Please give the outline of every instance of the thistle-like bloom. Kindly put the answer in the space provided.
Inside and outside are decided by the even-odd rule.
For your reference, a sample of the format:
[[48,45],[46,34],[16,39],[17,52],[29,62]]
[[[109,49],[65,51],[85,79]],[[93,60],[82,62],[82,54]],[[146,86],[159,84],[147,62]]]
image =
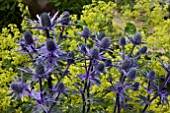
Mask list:
[[82,54],[87,55],[87,54],[89,50],[86,44],[84,43],[80,45],[78,45],[79,50]]
[[133,56],[135,57],[139,56],[141,54],[145,54],[147,51],[147,46],[143,46],[143,47],[139,49],[139,51]]
[[38,29],[45,30],[46,29],[50,30],[54,30],[55,27],[58,22],[58,20],[56,18],[58,14],[58,12],[56,12],[52,18],[51,18],[49,13],[43,12],[45,13],[40,14],[42,15],[37,15],[38,21],[34,21],[29,19],[28,20],[30,23],[35,25],[35,27],[33,28]]
[[142,39],[142,35],[140,33],[136,33],[134,37],[132,38],[128,36],[129,39],[132,44],[137,45],[146,44],[146,42],[143,42]]
[[139,82],[135,82],[132,86],[132,88],[135,92],[136,91],[139,89]]
[[139,51],[140,54],[145,54],[147,51],[147,46],[143,46]]
[[104,31],[99,31],[97,35],[96,35],[98,40],[100,40],[104,37],[106,37],[106,35]]
[[113,52],[110,47],[110,45],[112,41],[109,39],[111,38],[109,38],[105,36],[106,37],[104,37],[100,40],[99,41],[96,37],[96,44],[99,48],[100,47],[101,50],[106,50],[112,52]]
[[147,79],[152,81],[153,80],[155,79],[156,75],[155,71],[153,70],[151,70],[147,75]]
[[45,65],[41,62],[39,61],[35,63],[35,68],[30,68],[29,70],[22,68],[17,68],[20,70],[32,76],[33,81],[37,81],[40,79],[38,78],[45,79],[43,78],[48,78],[48,75],[52,73],[55,69],[55,67],[52,67],[48,68],[47,66],[43,66]]
[[126,44],[126,40],[124,36],[121,36],[119,40],[119,45],[121,46],[125,46]]
[[106,58],[105,65],[106,63],[106,68],[111,68],[113,66],[112,61],[112,60],[108,58],[107,60]]
[[103,62],[97,65],[97,71],[103,73],[101,72],[105,72],[105,68],[106,64]]
[[105,49],[109,48],[110,44],[110,39],[107,37],[103,37],[99,43],[98,45],[103,49]]
[[118,83],[111,87],[111,90],[120,95],[121,99],[125,99],[126,92],[126,88],[127,89],[132,87],[128,85],[123,85],[122,83],[118,82]]
[[89,29],[90,28],[85,27],[82,32],[83,33],[79,34],[81,36],[86,39],[89,37],[92,37],[92,35]]
[[129,80],[134,80],[136,78],[137,72],[135,68],[132,68],[132,70],[131,68],[127,74],[128,79],[129,77]]
[[132,67],[133,67],[134,62],[133,59],[129,59],[125,58],[127,59],[122,60],[121,69],[126,70],[126,71],[130,69]]
[[53,65],[57,65],[57,62],[56,62],[60,57],[61,56],[65,54],[65,52],[61,51],[58,47],[58,46],[55,41],[55,39],[48,39],[46,42],[45,46],[41,48],[40,49],[42,56],[40,59],[43,61],[47,61],[47,65],[50,67]]
[[62,93],[64,93],[65,89],[65,87],[64,83],[60,82],[59,84],[58,82],[57,88],[57,92]]
[[[35,37],[34,39],[31,33],[27,31],[25,31],[22,39],[21,38],[20,46],[24,45],[26,46],[24,47],[32,47],[30,46],[34,47],[35,43],[35,39],[36,41]],[[21,44],[22,44],[23,45],[21,45]]]
[[61,15],[57,20],[62,26],[66,26],[70,25],[71,20],[70,19],[70,15],[68,11],[64,11]]
[[70,51],[68,54],[67,62],[70,64],[74,63],[75,57],[74,51]]
[[25,32],[24,33],[24,38],[25,44],[26,44],[30,45],[34,43],[34,41],[31,33],[27,31]]
[[93,59],[97,59],[99,56],[99,51],[98,47],[94,46],[90,51],[90,57]]
[[40,16],[41,23],[43,27],[47,28],[51,26],[51,22],[48,14],[46,13],[42,13]]
[[19,98],[23,99],[24,96],[28,94],[27,93],[25,89],[26,89],[28,85],[24,83],[24,79],[22,76],[20,81],[19,82],[18,78],[15,80],[13,80],[15,81],[10,84],[10,88],[9,92],[12,92],[13,93],[11,97],[11,98],[15,97],[15,101],[18,97]]
[[100,60],[106,58],[104,57],[102,52],[99,52],[99,48],[96,46],[95,46],[93,47],[89,50],[87,47],[83,48],[86,52],[87,50],[87,54],[84,55],[86,55],[90,58],[88,59],[95,60]]

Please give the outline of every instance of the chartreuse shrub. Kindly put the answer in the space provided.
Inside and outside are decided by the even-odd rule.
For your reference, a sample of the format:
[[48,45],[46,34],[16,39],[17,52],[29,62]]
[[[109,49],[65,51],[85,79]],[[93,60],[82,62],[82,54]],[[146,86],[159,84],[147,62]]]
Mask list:
[[115,37],[119,37],[121,34],[123,30],[124,25],[122,25],[121,20],[121,18],[119,18],[119,15],[116,9],[117,9],[117,5],[115,3],[111,2],[106,3],[102,1],[97,2],[93,1],[93,3],[89,5],[84,6],[84,10],[82,12],[81,18],[79,22],[84,25],[88,26],[90,30],[97,31],[95,32],[103,31],[110,36]]
[[[136,112],[156,112],[153,107],[158,107],[160,112],[160,104],[164,107],[163,111],[167,112],[165,103],[168,103],[168,97],[169,93],[167,87],[170,76],[170,65],[164,64],[165,60],[158,59],[160,67],[164,71],[162,79],[152,68],[145,69],[144,63],[149,66],[152,62],[145,60],[143,56],[147,56],[147,42],[143,40],[143,35],[146,36],[143,31],[142,33],[133,33],[136,35],[129,35],[118,37],[120,34],[116,34],[117,30],[112,32],[108,28],[102,29],[106,26],[104,23],[101,29],[96,29],[101,26],[92,26],[93,22],[88,24],[84,21],[82,30],[75,27],[78,25],[71,22],[70,14],[66,11],[59,15],[58,12],[52,17],[46,12],[38,16],[38,21],[28,20],[32,25],[29,25],[23,35],[18,42],[20,46],[20,53],[27,55],[22,57],[24,58],[28,57],[27,62],[17,68],[18,76],[10,85],[11,98],[18,102],[25,104],[20,106],[23,112],[43,112],[47,113],[58,112],[80,112],[84,113],[89,112],[112,112],[114,113],[127,112],[131,113]],[[69,36],[74,33],[75,37]],[[24,100],[25,96],[29,101]],[[124,30],[119,33],[124,34]],[[28,104],[27,109],[23,109]],[[110,28],[115,26],[111,24]],[[86,23],[89,27],[85,27]],[[155,104],[155,101],[160,102]],[[99,2],[100,4],[105,2]],[[110,1],[108,4],[112,4]],[[87,20],[91,18],[86,18]]]
[[164,76],[165,72],[162,69],[156,57],[159,57],[166,62],[169,62],[169,50],[170,48],[169,43],[170,41],[168,37],[169,37],[169,30],[168,26],[170,25],[170,21],[169,18],[165,19],[163,18],[166,17],[168,15],[167,8],[168,8],[167,4],[160,4],[160,1],[146,0],[139,0],[141,1],[136,1],[136,2],[135,6],[131,9],[125,8],[127,10],[124,10],[123,15],[124,15],[123,17],[127,19],[127,18],[131,18],[132,21],[136,21],[136,25],[138,26],[139,31],[143,32],[143,36],[147,38],[144,39],[148,42],[149,51],[155,54],[149,55],[150,59],[151,57],[150,64],[150,65],[146,67],[154,69],[160,77]]
[[0,108],[1,112],[12,112],[10,111],[16,112],[22,108],[17,107],[18,101],[11,101],[8,90],[9,90],[9,84],[17,74],[17,67],[22,65],[23,62],[27,61],[27,57],[24,57],[20,55],[16,52],[17,47],[18,47],[16,43],[20,38],[21,36],[21,34],[19,30],[15,24],[9,24],[8,27],[6,27],[2,29],[2,33],[0,35],[0,86],[1,90],[0,95]]
[[169,56],[168,53],[170,49],[169,43],[170,41],[168,37],[169,35],[169,31],[168,26],[170,25],[170,21],[169,18],[165,19],[163,18],[168,15],[167,8],[169,7],[165,4],[166,5],[159,4],[161,3],[157,0],[153,1],[154,0],[139,0],[141,1],[136,1],[136,3],[131,11],[131,9],[126,9],[123,17],[132,18],[139,23],[139,27],[138,25],[140,31],[144,31],[147,37],[147,41],[151,44],[149,44],[151,49],[154,51],[155,50],[163,50],[163,54],[164,53]]

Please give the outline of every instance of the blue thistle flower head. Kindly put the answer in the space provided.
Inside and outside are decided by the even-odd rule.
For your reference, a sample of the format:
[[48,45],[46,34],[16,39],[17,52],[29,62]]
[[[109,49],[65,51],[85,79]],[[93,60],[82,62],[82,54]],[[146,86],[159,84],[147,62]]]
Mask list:
[[68,54],[68,58],[67,61],[69,64],[74,63],[75,57],[74,51],[70,51]]
[[105,66],[107,65],[103,62],[97,65],[97,70],[100,72],[104,72],[105,70]]
[[42,74],[43,76],[45,72],[45,69],[42,63],[37,63],[36,66],[35,74],[40,76],[40,78]]
[[136,91],[139,89],[139,82],[135,82],[132,86],[132,88],[135,92]]
[[142,41],[142,35],[139,33],[135,34],[135,36],[133,38],[133,43],[137,45],[140,45]]
[[53,39],[48,39],[46,43],[46,47],[48,51],[54,51],[58,48],[57,47]]
[[106,66],[107,67],[109,68],[112,67],[112,60],[108,58],[108,60],[107,58],[105,62]]
[[39,30],[43,30],[47,29],[50,30],[54,30],[55,27],[58,22],[58,20],[56,20],[56,18],[58,14],[58,12],[56,12],[51,18],[50,15],[51,14],[44,12],[40,15],[37,15],[38,21],[34,21],[30,19],[27,20],[32,24],[36,26],[32,28],[34,28]]
[[27,31],[25,31],[24,34],[24,38],[25,44],[26,44],[30,45],[34,43],[34,41],[31,33]]
[[15,99],[19,98],[23,99],[23,96],[27,95],[26,90],[27,86],[24,82],[24,80],[22,76],[20,82],[17,77],[17,80],[13,80],[15,81],[10,84],[10,88],[9,92],[12,92],[13,94],[11,97],[11,98],[15,97]]
[[58,22],[62,23],[60,24],[64,26],[70,25],[70,15],[68,11],[64,11],[58,19]]
[[147,75],[148,80],[154,80],[156,76],[156,74],[154,70],[151,70]]
[[90,53],[90,57],[93,59],[97,59],[99,56],[99,50],[97,46],[93,46],[95,47],[91,48]]
[[133,69],[130,69],[127,75],[129,79],[130,80],[134,80],[135,79],[137,74],[137,70],[135,68],[131,68]]
[[86,39],[89,37],[93,36],[92,35],[88,27],[85,27],[82,32],[83,33],[79,34],[81,36]]
[[38,58],[42,61],[47,61],[47,66],[48,64],[51,68],[52,65],[57,65],[57,59],[66,59],[64,58],[66,57],[62,58],[63,55],[67,55],[66,54],[64,51],[60,50],[58,46],[59,46],[61,45],[57,45],[55,41],[55,39],[49,38],[48,38],[45,44],[45,46],[44,44],[41,48],[37,49],[41,52],[41,56]]
[[107,37],[103,37],[100,42],[99,45],[102,49],[105,49],[109,48],[110,44],[110,39]]
[[47,28],[51,26],[51,23],[50,18],[48,14],[48,13],[45,12],[40,15],[41,23],[44,28]]
[[99,31],[98,35],[97,33],[97,37],[100,41],[103,37],[106,37],[106,35],[104,31]]
[[85,43],[83,43],[83,44],[78,46],[79,49],[81,53],[83,53],[85,56],[87,54],[89,50],[88,49]]
[[23,84],[21,83],[23,82],[12,82],[14,83],[10,83],[12,84],[10,85],[12,90],[16,93],[19,94],[23,92],[24,88]]
[[124,36],[121,36],[119,40],[119,45],[121,46],[125,46],[126,44],[126,40]]
[[82,43],[84,44],[79,45],[78,47],[80,52],[84,54],[84,55],[87,54],[88,50],[87,46],[85,45],[87,44]]
[[65,89],[65,87],[64,83],[60,82],[61,83],[58,83],[57,87],[57,91],[60,93],[64,93]]
[[139,51],[140,54],[145,54],[147,51],[147,46],[143,46],[145,47],[142,47]]
[[68,57],[72,59],[76,58],[75,57],[74,51],[70,51],[68,54]]
[[133,59],[126,59],[122,61],[121,69],[122,67],[122,69],[126,70],[130,69],[133,65],[133,61],[134,63]]

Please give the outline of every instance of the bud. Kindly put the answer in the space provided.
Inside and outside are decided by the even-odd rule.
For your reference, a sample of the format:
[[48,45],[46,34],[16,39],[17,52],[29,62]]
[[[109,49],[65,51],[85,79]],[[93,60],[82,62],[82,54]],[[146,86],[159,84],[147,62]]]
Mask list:
[[36,73],[38,76],[44,74],[45,72],[43,64],[39,63],[36,65]]
[[67,62],[72,63],[74,63],[75,56],[74,51],[70,51],[68,54],[68,57]]
[[133,59],[125,59],[124,61],[123,59],[122,66],[121,65],[122,69],[126,70],[130,68],[131,68],[131,67],[133,64]]
[[61,93],[63,93],[65,91],[65,87],[63,83],[61,82],[59,83],[58,83],[57,87],[57,91]]
[[87,52],[86,44],[82,44],[79,48],[82,53],[86,54]]
[[148,73],[147,77],[149,80],[153,80],[155,78],[156,74],[154,70],[152,70]]
[[121,36],[119,42],[120,47],[121,46],[125,46],[126,45],[126,41],[124,36]]
[[45,12],[41,14],[40,19],[41,17],[41,22],[42,26],[46,28],[46,27],[50,27],[51,25],[51,23],[50,18],[46,12]]
[[64,11],[62,15],[60,17],[60,23],[63,25],[69,25],[70,21],[70,16],[69,12],[65,11]]
[[139,82],[135,82],[132,87],[133,87],[133,90],[137,91],[139,88]]
[[141,54],[142,54],[146,53],[147,49],[147,46],[145,46],[143,47],[139,50],[140,55]]
[[107,35],[105,33],[104,31],[99,31],[98,36],[99,41],[100,40]]
[[91,34],[89,28],[85,27],[82,32],[81,36],[85,38],[87,38],[91,36]]
[[16,93],[19,94],[23,92],[24,88],[22,82],[12,82],[14,83],[10,83],[12,84],[10,85],[12,90]]
[[94,47],[90,50],[90,52],[91,58],[96,59],[98,58],[99,54],[99,50],[96,46]]
[[76,58],[75,57],[74,51],[70,51],[68,54],[68,57],[72,59]]
[[105,49],[109,47],[110,43],[110,39],[107,37],[103,37],[101,41],[100,42],[100,46]]
[[46,44],[48,52],[49,51],[53,51],[57,49],[55,48],[57,48],[55,43],[52,39],[48,39]]
[[32,37],[32,34],[30,32],[26,31],[24,33],[24,39],[26,44],[32,44],[34,41]]
[[106,67],[111,67],[112,65],[112,60],[110,59],[108,59],[105,61]]
[[142,36],[140,33],[139,33],[135,34],[135,36],[133,38],[134,44],[136,45],[140,45],[142,41],[141,42]]
[[135,68],[134,68],[130,69],[131,70],[127,73],[129,74],[127,75],[130,80],[134,80],[136,78],[137,72]]
[[97,70],[100,72],[104,72],[105,65],[106,64],[102,62],[102,64],[101,62],[98,66],[97,64]]

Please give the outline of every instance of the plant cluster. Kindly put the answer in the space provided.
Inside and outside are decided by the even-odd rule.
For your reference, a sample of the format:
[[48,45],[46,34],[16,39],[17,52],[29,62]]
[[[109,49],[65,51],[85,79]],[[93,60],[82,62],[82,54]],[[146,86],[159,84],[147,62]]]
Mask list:
[[[71,16],[71,20],[76,21],[84,27],[88,26],[89,30],[98,32],[105,31],[103,34],[113,41],[110,45],[112,49],[113,53],[109,52],[105,52],[104,57],[112,59],[112,64],[116,65],[116,61],[121,61],[123,57],[119,54],[123,47],[118,44],[119,37],[128,33],[132,37],[138,31],[140,32],[144,41],[148,42],[147,44],[147,54],[141,55],[139,60],[135,60],[138,66],[137,68],[138,74],[133,83],[139,82],[139,86],[138,91],[134,91],[131,89],[126,89],[126,94],[131,98],[126,101],[126,106],[127,104],[129,109],[133,103],[133,107],[134,108],[128,111],[125,109],[121,109],[121,113],[132,113],[141,111],[145,108],[139,104],[134,104],[137,102],[143,104],[148,97],[148,92],[147,87],[149,86],[152,92],[149,96],[150,100],[157,94],[159,90],[151,85],[149,85],[149,80],[145,77],[149,75],[150,70],[154,70],[156,74],[154,83],[161,88],[166,76],[165,76],[167,72],[162,67],[157,57],[159,56],[163,62],[169,62],[169,37],[169,33],[168,28],[170,20],[162,18],[166,15],[166,5],[159,4],[159,2],[153,2],[153,0],[141,0],[136,2],[132,10],[129,10],[126,6],[122,15],[116,11],[116,4],[110,2],[106,3],[101,1],[93,3],[84,7],[83,13],[79,21],[75,16]],[[24,72],[19,71],[17,68],[22,67],[27,70],[35,71],[36,67],[33,61],[30,60],[29,55],[24,56],[19,54],[14,50],[17,46],[16,44],[21,37],[21,34],[16,25],[10,24],[8,27],[3,29],[0,35],[0,81],[1,85],[0,100],[0,108],[1,112],[14,112],[18,113],[23,112],[30,112],[34,106],[36,101],[31,99],[30,96],[17,96],[19,97],[23,97],[23,100],[17,99],[17,101],[10,98],[8,84],[12,82],[12,77],[19,76],[24,73],[24,83],[28,84],[32,76]],[[84,63],[80,59],[84,56],[78,51],[84,41],[84,39],[80,37],[81,28],[76,26],[69,26],[64,29],[65,37],[60,42],[61,46],[59,46],[60,50],[65,50],[65,52],[74,51],[76,58],[69,68],[69,74],[62,79],[62,81],[67,90],[68,96],[61,94],[59,100],[65,100],[59,102],[53,110],[57,108],[57,112],[62,109],[65,112],[81,112],[83,103],[81,94],[79,90],[82,83],[82,78],[76,76],[87,73],[84,67]],[[108,88],[115,85],[119,80],[122,72],[116,66],[112,66],[112,68],[106,68],[104,73],[102,73],[96,78],[100,80],[100,87],[93,85],[90,90],[90,98],[86,98],[87,102],[87,105],[90,100],[90,112],[113,112],[113,108],[116,100],[116,93],[112,90]],[[168,113],[170,108],[166,105],[162,106],[159,96],[147,107],[147,111]],[[29,29],[36,42],[36,48],[41,47],[46,40],[46,34],[41,30]],[[61,71],[54,70],[54,72],[51,76],[53,85],[57,83],[58,79],[56,75],[60,75],[67,65],[66,60],[57,60],[58,65],[61,67]],[[127,43],[124,49],[126,50],[126,57],[130,52],[134,44],[127,44],[131,41],[126,38],[126,43]],[[21,2],[18,5],[23,13],[21,17],[27,18],[28,11],[27,7],[23,10],[24,6]],[[94,38],[88,38],[86,43],[89,50],[94,46]],[[39,90],[39,82],[31,83],[30,87],[37,91]],[[48,86],[47,78],[41,83],[46,93]],[[22,30],[28,30],[28,26],[33,26],[23,21],[22,26]],[[135,46],[134,55],[139,51],[142,46],[146,46],[145,44]],[[57,34],[60,34],[62,27],[57,24],[56,29]],[[169,81],[163,89],[168,92],[169,86]],[[53,31],[50,31],[50,36],[54,38]],[[170,100],[169,93],[165,96]],[[111,85],[110,81],[111,79],[114,85]],[[75,87],[75,83],[78,83],[78,87]],[[140,96],[140,94],[146,95],[144,97]],[[32,105],[31,110],[27,108]],[[105,64],[105,59],[99,63],[104,62]],[[24,37],[21,42],[24,43]],[[32,57],[36,57],[35,53]],[[31,66],[31,70],[27,68]],[[116,108],[118,111],[118,107],[116,104]],[[129,82],[128,78],[125,79]],[[87,61],[89,65],[89,60],[87,60]],[[147,71],[149,73],[143,73]],[[14,80],[18,82],[18,79]],[[144,99],[139,99],[139,97]]]
[[[121,36],[118,41],[112,39],[106,36],[105,32],[101,31],[92,33],[88,27],[84,27],[83,31],[77,34],[84,39],[81,44],[80,43],[75,51],[62,50],[64,45],[62,43],[63,39],[68,39],[68,34],[64,31],[67,27],[76,25],[71,23],[70,14],[66,11],[59,16],[58,17],[58,12],[52,17],[47,13],[43,13],[38,17],[38,21],[28,20],[34,26],[29,26],[28,28],[44,32],[45,40],[40,40],[39,36],[34,37],[32,33],[28,31],[25,31],[22,38],[19,43],[20,47],[19,51],[20,51],[29,57],[29,61],[25,64],[26,68],[17,68],[21,71],[21,75],[20,79],[16,78],[10,85],[10,92],[12,92],[12,98],[16,99],[20,98],[24,101],[24,97],[28,97],[30,101],[28,105],[33,112],[43,112],[47,113],[67,111],[69,110],[63,107],[72,103],[72,97],[77,96],[77,101],[80,101],[79,112],[85,113],[88,112],[93,112],[97,111],[97,108],[94,109],[95,104],[93,98],[97,102],[97,106],[103,107],[100,101],[104,96],[113,91],[113,98],[112,113],[119,113],[122,111],[134,111],[133,105],[137,103],[130,103],[134,98],[129,95],[129,93],[145,91],[144,95],[137,95],[138,100],[136,102],[142,104],[143,108],[136,110],[144,113],[152,102],[160,96],[160,101],[163,105],[168,102],[167,96],[170,94],[166,86],[170,77],[170,65],[167,66],[159,59],[160,64],[167,73],[167,75],[162,79],[162,83],[159,82],[154,70],[151,70],[145,73],[139,65],[143,55],[147,55],[147,46],[141,46],[147,42],[142,41],[142,35],[138,32],[132,37],[128,35],[126,36]],[[93,90],[95,86],[100,88],[103,82],[103,77],[110,84],[102,92],[94,91]],[[112,42],[116,43],[119,48],[119,59],[106,57],[109,55],[113,57],[115,45]],[[81,72],[79,74],[71,73],[70,69],[72,65],[81,67],[75,71]],[[126,45],[131,45],[130,51],[126,51]],[[117,73],[111,73],[111,69],[117,70]],[[140,82],[135,79],[143,79],[144,81]],[[65,80],[73,82],[69,84],[65,82]],[[102,96],[98,96],[98,92],[102,94]],[[142,83],[146,81],[148,83]],[[143,89],[139,88],[143,86]]]

